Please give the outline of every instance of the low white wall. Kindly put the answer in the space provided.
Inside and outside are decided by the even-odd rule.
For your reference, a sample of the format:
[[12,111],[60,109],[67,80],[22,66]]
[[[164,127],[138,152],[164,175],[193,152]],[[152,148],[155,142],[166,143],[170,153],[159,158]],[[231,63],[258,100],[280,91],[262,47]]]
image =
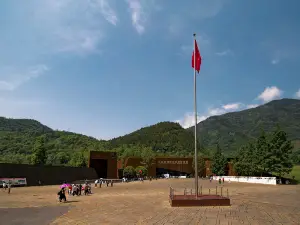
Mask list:
[[213,180],[218,180],[224,178],[225,181],[229,182],[239,182],[250,183],[263,184],[276,185],[276,177],[253,177],[235,176],[213,176]]

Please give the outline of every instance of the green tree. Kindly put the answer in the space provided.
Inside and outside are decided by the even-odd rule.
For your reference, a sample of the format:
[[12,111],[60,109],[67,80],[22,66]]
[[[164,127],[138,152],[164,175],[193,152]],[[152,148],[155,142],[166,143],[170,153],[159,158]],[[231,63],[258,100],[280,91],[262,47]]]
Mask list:
[[254,146],[251,146],[254,150],[250,156],[253,162],[254,172],[254,173],[262,175],[264,173],[269,172],[270,166],[271,166],[270,163],[269,158],[271,157],[270,146],[267,135],[266,134],[264,130],[262,130],[260,135],[257,139]]
[[253,145],[251,142],[244,146],[238,151],[237,156],[234,163],[234,169],[239,175],[252,176],[262,175],[266,173],[273,173],[277,174],[281,176],[288,173],[292,170],[293,165],[292,156],[292,151],[293,147],[291,143],[287,138],[287,134],[278,127],[269,138],[267,136],[263,130],[260,136],[256,140]]
[[235,159],[233,163],[235,172],[239,175],[242,176],[252,176],[256,174],[258,170],[257,167],[257,157],[256,159],[255,154],[256,148],[255,150],[255,145],[250,142],[246,145],[242,146],[237,152]]
[[123,176],[127,178],[132,178],[136,175],[134,167],[130,166],[128,166],[124,168],[123,172]]
[[300,149],[293,151],[292,155],[292,159],[294,164],[298,164],[299,166],[300,162]]
[[218,176],[224,176],[225,174],[225,169],[227,164],[227,160],[222,153],[222,152],[219,145],[217,143],[217,148],[215,153],[214,154],[212,158],[212,166],[211,164],[212,169],[212,173],[217,175]]
[[[197,166],[198,170],[198,174],[201,176],[205,176],[205,168],[206,170],[205,160],[203,156],[198,156],[198,162]],[[195,160],[193,157],[192,166],[195,171]]]
[[37,138],[35,143],[34,145],[33,152],[31,158],[31,163],[34,165],[44,165],[46,162],[47,157],[46,153],[45,144],[45,136],[42,136]]
[[113,151],[117,152],[117,156],[118,160],[120,160],[122,164],[122,169],[124,166],[125,160],[129,157],[140,157],[140,155],[141,155],[139,146],[129,145],[124,145],[126,144],[122,145],[117,148],[113,149]]
[[69,155],[65,152],[59,152],[58,154],[57,152],[56,158],[56,162],[61,165],[64,165],[68,163],[70,159]]
[[287,139],[287,134],[282,130],[278,127],[277,128],[273,133],[270,141],[270,145],[271,155],[268,159],[269,164],[270,168],[270,172],[276,173],[280,176],[287,174],[291,172],[293,167],[292,158],[292,151],[293,147],[290,140]]
[[112,150],[112,151],[117,153],[117,158],[119,162],[120,160],[121,164],[121,169],[125,169],[124,168],[125,161],[127,157],[124,149],[124,146],[123,145],[119,147]]
[[78,167],[86,167],[87,165],[87,156],[85,154],[84,150],[80,150],[82,151],[79,151],[73,154],[69,163],[71,166]]
[[150,167],[154,164],[155,164],[155,156],[156,156],[152,149],[149,147],[145,147],[143,148],[142,149],[141,154],[142,162],[141,162],[145,167],[148,171]]
[[245,145],[241,147],[237,153],[237,156],[234,162],[234,168],[236,172],[240,175],[245,176],[256,176],[261,175],[266,172],[268,171],[269,165],[268,167],[269,164],[267,159],[269,154],[269,145],[267,137],[263,129],[260,135],[256,140]]
[[[139,166],[135,168],[135,172],[137,176],[138,175],[139,177],[139,175],[143,176],[143,177],[148,175],[148,173],[147,169],[143,166]],[[139,172],[142,171],[142,173]]]
[[18,154],[10,154],[4,155],[0,155],[0,161],[1,163],[5,163],[22,164],[29,164],[31,161],[31,157],[27,155],[23,154],[22,154],[16,153]]

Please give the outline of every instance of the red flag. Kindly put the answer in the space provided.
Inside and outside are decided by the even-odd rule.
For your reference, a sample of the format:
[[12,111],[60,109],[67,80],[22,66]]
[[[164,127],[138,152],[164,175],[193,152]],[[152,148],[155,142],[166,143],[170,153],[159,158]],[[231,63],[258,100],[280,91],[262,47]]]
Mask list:
[[[192,68],[196,68],[194,69],[199,73],[200,71],[201,59],[202,61],[201,57],[200,52],[198,48],[197,42],[195,39],[195,50],[193,51],[192,58]],[[195,53],[196,50],[196,55]],[[196,63],[193,62],[195,61]]]

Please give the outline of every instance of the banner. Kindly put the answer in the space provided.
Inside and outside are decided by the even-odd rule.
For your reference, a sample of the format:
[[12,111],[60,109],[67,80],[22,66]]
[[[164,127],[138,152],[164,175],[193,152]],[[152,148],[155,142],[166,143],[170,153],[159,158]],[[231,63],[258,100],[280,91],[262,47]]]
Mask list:
[[1,186],[3,182],[8,183],[10,181],[12,186],[26,186],[27,184],[26,178],[0,178],[0,180]]

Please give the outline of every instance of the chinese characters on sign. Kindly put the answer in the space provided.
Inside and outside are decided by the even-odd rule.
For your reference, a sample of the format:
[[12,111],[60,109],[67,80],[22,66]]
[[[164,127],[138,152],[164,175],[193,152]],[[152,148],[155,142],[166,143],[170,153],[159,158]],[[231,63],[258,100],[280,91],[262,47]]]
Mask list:
[[158,161],[158,164],[188,164],[188,161]]

